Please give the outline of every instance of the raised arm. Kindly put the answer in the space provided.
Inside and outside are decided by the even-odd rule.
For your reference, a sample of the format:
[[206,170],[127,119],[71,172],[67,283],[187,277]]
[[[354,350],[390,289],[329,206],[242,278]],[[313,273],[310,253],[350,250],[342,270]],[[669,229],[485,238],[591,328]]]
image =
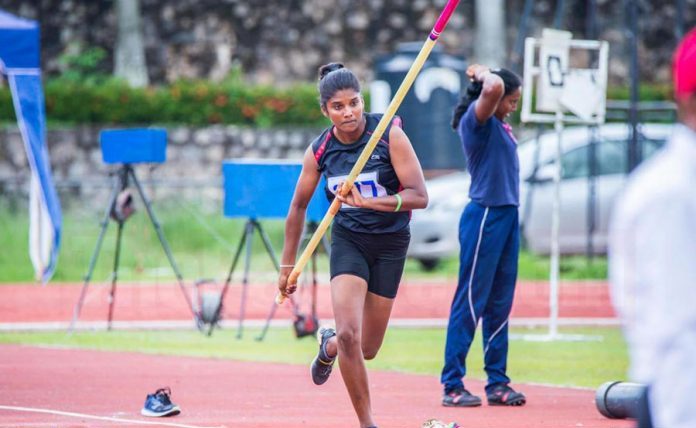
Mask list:
[[476,117],[479,123],[483,123],[493,116],[497,109],[500,102],[504,95],[505,88],[503,79],[498,75],[491,73],[490,68],[486,66],[478,64],[473,64],[467,68],[466,72],[468,76],[476,81],[482,82],[483,85],[481,94],[476,102],[475,111]]

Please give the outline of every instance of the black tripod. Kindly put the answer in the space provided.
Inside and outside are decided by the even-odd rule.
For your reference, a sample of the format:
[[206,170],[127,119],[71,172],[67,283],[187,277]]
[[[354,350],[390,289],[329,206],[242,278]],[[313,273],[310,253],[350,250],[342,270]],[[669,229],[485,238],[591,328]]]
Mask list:
[[245,247],[245,263],[242,284],[242,292],[240,302],[239,322],[238,324],[237,339],[242,338],[243,328],[243,323],[245,316],[245,310],[248,288],[253,236],[255,230],[258,232],[276,270],[279,271],[279,263],[271,244],[268,236],[263,229],[260,223],[254,218],[249,218],[245,224],[243,233],[234,256],[231,266],[220,294],[219,302],[213,315],[206,321],[209,325],[208,333],[209,337],[219,321],[222,310],[224,298],[229,288],[232,276],[240,257],[243,247]]
[[155,216],[150,203],[143,191],[142,187],[135,174],[131,164],[123,164],[115,173],[116,177],[107,208],[104,214],[100,231],[79,298],[74,310],[73,318],[68,331],[73,331],[83,305],[88,285],[91,279],[109,221],[110,217],[118,223],[116,246],[109,298],[109,305],[107,330],[111,330],[120,255],[122,233],[125,220],[129,216],[117,213],[121,210],[123,202],[117,199],[127,189],[130,181],[134,183],[145,207],[170,264],[176,276],[179,285],[197,324],[198,322],[198,315],[194,308],[191,300],[185,289],[182,276],[173,257],[169,246],[163,234],[159,223]]
[[[298,303],[294,299],[292,294],[289,299],[292,307],[294,317],[293,324],[296,334],[298,338],[316,333],[318,326],[318,322],[316,305],[317,299],[317,264],[316,260],[317,254],[317,249],[311,255],[312,286],[311,295],[311,312],[308,318],[300,312]],[[278,306],[274,299],[269,313],[262,331],[256,340],[261,341],[264,339]],[[307,244],[318,227],[318,223],[314,221],[307,222],[303,236],[303,246]],[[326,235],[322,235],[321,242],[326,254],[330,256],[330,247]]]

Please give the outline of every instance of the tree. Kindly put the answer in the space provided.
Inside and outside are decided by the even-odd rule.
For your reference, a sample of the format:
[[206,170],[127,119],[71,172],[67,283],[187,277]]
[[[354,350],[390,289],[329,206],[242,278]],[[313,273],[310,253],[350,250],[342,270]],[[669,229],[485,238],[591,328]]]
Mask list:
[[504,13],[505,3],[503,0],[476,0],[475,6],[476,20],[476,34],[475,53],[476,61],[480,63],[494,68],[506,66],[505,61],[506,50],[505,35],[506,30]]
[[115,55],[115,65],[114,74],[118,77],[124,78],[131,86],[136,87],[148,86],[149,82],[145,57],[139,0],[115,0],[115,6],[116,10],[118,31]]

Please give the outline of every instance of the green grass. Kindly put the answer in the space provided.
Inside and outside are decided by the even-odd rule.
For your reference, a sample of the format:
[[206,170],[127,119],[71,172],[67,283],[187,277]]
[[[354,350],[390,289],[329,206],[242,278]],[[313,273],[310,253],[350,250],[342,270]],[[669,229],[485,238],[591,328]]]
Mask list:
[[[171,247],[174,259],[185,279],[210,278],[224,278],[230,267],[244,228],[245,220],[224,218],[220,212],[205,209],[194,203],[178,203],[165,201],[153,205],[165,237]],[[175,276],[143,207],[138,204],[136,214],[125,223],[119,272],[119,280],[133,280],[154,281],[173,280]],[[102,212],[66,209],[63,216],[63,235],[60,255],[54,281],[81,281],[86,273],[99,234]],[[0,202],[0,248],[7,249],[0,252],[0,282],[33,282],[33,272],[28,253],[28,216],[25,209],[10,210]],[[605,279],[607,275],[606,257],[597,257],[590,261],[585,256],[561,257],[561,279]],[[441,261],[437,268],[429,272],[424,271],[416,260],[407,260],[405,274],[407,279],[456,280],[459,260],[454,256]],[[108,280],[112,269],[116,237],[116,223],[110,221],[92,278],[96,282]],[[549,258],[521,251],[519,267],[519,278],[529,280],[547,280],[549,270]],[[254,232],[251,262],[251,272],[274,275],[274,268],[258,234]],[[265,220],[260,222],[279,258],[282,247],[284,224],[282,220]],[[328,271],[328,260],[323,254],[318,258],[319,272]],[[244,251],[234,272],[238,278],[244,267]],[[253,280],[259,275],[251,275]]]
[[[607,259],[603,256],[597,256],[590,260],[584,256],[563,256],[560,260],[560,271],[561,279],[568,280],[597,279],[607,279]],[[549,280],[550,262],[549,257],[536,255],[524,249],[520,253],[518,268],[518,278],[525,280]],[[416,261],[411,260],[406,264],[405,274],[409,277],[434,277],[438,276],[449,279],[457,279],[459,264],[457,255],[441,261],[434,270],[428,273],[424,272]]]
[[[194,207],[167,203],[153,207],[164,235],[171,248],[173,258],[185,279],[224,277],[229,269],[244,229],[244,220],[224,218],[220,213],[205,212]],[[168,280],[176,277],[144,208],[139,204],[137,213],[124,223],[119,269],[119,280]],[[63,213],[62,243],[56,272],[52,281],[79,281],[84,278],[97,242],[103,213],[72,210]],[[11,214],[0,205],[0,246],[10,249],[0,253],[0,282],[27,282],[33,280],[33,270],[28,254],[28,222],[26,213]],[[110,221],[92,277],[93,281],[105,281],[112,272],[115,250],[117,224]],[[259,234],[254,232],[251,262],[252,271],[275,271],[270,258],[266,253]],[[263,221],[261,225],[269,236],[277,257],[282,247],[283,223],[279,221]],[[242,273],[244,266],[244,251],[235,270]]]
[[[254,341],[259,329],[248,329],[241,340],[234,339],[235,331],[216,331],[210,338],[194,331],[144,331],[80,332],[70,335],[63,332],[19,333],[0,332],[0,343],[7,343],[149,353],[158,354],[300,364],[308,364],[316,351],[316,342],[310,338],[296,339],[289,329],[271,328],[263,342]],[[515,382],[528,382],[568,386],[595,388],[607,381],[625,379],[628,359],[625,345],[619,328],[584,328],[562,329],[562,333],[598,336],[602,341],[527,341],[515,338],[511,340],[508,368],[509,374]],[[377,358],[367,363],[369,368],[438,376],[442,365],[445,334],[444,328],[417,329],[392,327],[388,330],[385,342]],[[470,378],[484,379],[479,330],[467,362]],[[543,334],[546,330],[512,329],[512,334]]]
[[[559,268],[561,279],[570,280],[595,279],[606,279],[608,270],[607,258],[603,256],[590,259],[584,256],[564,256],[560,258]],[[532,280],[549,280],[550,262],[549,257],[535,255],[527,251],[523,251],[520,253],[518,277]]]

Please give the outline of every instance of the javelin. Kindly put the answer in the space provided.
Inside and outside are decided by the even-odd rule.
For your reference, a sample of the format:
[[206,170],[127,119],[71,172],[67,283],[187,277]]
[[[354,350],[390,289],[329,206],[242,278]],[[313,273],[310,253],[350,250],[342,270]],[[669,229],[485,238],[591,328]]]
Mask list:
[[[449,0],[444,8],[419,53],[379,122],[375,130],[339,191],[341,195],[348,195],[357,177],[361,172],[386,129],[422,67],[457,6],[460,0]],[[295,284],[300,274],[340,208],[341,203],[336,197],[332,202],[326,214],[318,226],[290,274],[287,283]],[[275,300],[279,305],[285,300],[286,295],[278,293]]]

